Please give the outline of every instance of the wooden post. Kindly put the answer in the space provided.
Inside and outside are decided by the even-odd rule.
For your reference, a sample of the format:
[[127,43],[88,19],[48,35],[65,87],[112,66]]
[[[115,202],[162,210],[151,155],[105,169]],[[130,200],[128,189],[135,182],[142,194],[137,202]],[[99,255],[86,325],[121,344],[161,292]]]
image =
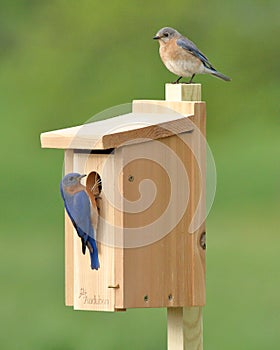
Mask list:
[[168,328],[168,350],[203,350],[203,326],[202,311],[202,307],[178,307],[176,308],[167,308],[167,316]]
[[[202,306],[194,306],[192,307],[173,307],[167,308],[167,322],[168,350],[203,350],[203,329]],[[165,91],[165,97],[166,101],[201,101],[201,84],[166,84]]]

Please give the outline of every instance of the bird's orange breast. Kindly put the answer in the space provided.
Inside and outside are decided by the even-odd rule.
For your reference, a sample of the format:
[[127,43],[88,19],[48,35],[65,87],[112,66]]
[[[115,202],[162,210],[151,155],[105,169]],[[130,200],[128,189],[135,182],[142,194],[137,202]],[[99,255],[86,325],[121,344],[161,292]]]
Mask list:
[[195,73],[203,72],[203,65],[199,58],[196,57],[188,51],[177,45],[176,39],[172,39],[165,43],[160,43],[160,56],[163,62],[168,69],[173,73],[177,75],[186,77],[191,76]]

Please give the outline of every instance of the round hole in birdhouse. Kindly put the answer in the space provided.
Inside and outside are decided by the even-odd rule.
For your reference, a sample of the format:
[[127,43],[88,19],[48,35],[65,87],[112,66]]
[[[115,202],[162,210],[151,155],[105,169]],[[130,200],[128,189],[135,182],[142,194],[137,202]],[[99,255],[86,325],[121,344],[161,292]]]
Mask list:
[[96,198],[98,198],[100,195],[102,188],[102,183],[100,175],[96,172],[94,171],[88,174],[86,181],[86,187],[89,192]]

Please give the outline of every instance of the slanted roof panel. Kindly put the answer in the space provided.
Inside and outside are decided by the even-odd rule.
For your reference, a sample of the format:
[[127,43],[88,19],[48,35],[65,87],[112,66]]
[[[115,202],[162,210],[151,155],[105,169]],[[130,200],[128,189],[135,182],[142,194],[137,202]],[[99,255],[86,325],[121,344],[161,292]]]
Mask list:
[[192,124],[188,118],[193,114],[183,115],[171,111],[167,113],[131,113],[104,120],[90,123],[79,126],[47,132],[41,134],[41,144],[43,148],[79,149],[103,149],[116,148],[131,143],[135,143],[144,142],[153,139],[157,139],[185,132],[190,132],[192,129]]

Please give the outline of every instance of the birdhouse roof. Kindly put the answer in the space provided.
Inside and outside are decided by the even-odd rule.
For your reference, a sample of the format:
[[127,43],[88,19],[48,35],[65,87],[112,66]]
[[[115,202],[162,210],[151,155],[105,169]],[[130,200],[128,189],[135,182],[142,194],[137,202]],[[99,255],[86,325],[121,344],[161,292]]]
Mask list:
[[[83,125],[47,132],[41,134],[41,144],[43,148],[76,149],[104,150],[123,146],[129,144],[145,142],[150,140],[162,138],[185,132],[191,132],[193,129],[193,125],[189,118],[194,115],[193,110],[194,101],[189,109],[190,102],[185,102],[189,106],[183,110],[184,114],[179,113],[172,109],[172,104],[168,109],[165,105],[159,106],[159,100],[156,107],[151,109],[152,101],[146,101],[149,108],[145,108],[145,101],[133,101],[133,112],[104,120],[87,123]],[[152,112],[146,112],[146,110],[152,110]]]

